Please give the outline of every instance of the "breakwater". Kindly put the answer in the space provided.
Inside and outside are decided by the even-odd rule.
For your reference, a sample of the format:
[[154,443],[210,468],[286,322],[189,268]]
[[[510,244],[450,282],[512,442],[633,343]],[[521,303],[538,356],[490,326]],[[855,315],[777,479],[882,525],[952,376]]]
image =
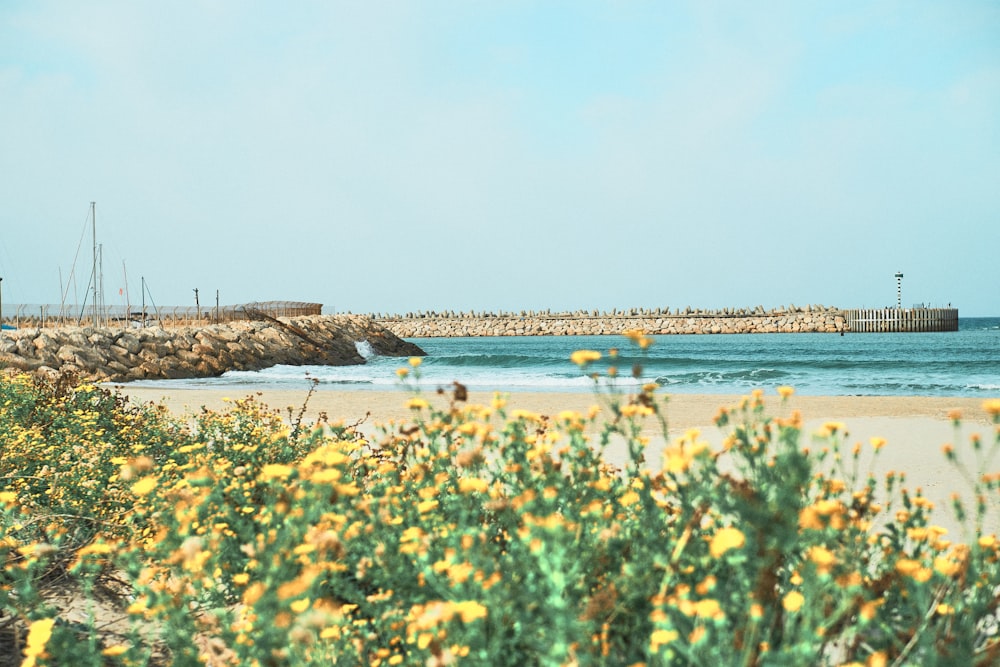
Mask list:
[[762,307],[750,309],[695,310],[632,309],[602,313],[594,311],[579,311],[568,313],[525,311],[518,313],[457,313],[453,312],[409,313],[405,315],[372,315],[373,319],[401,338],[517,336],[619,335],[630,330],[641,330],[647,334],[817,333],[835,333],[847,331],[845,314],[841,309],[819,305],[809,305],[801,307],[792,306],[764,311]]
[[149,328],[65,327],[54,329],[22,329],[4,332],[0,339],[0,367],[41,373],[70,372],[89,379],[117,382],[144,379],[215,377],[229,370],[259,370],[279,364],[300,365],[348,365],[366,363],[355,343],[366,341],[375,353],[386,356],[405,356],[424,355],[419,347],[403,340],[370,318],[358,315],[318,316],[274,318],[195,327]]

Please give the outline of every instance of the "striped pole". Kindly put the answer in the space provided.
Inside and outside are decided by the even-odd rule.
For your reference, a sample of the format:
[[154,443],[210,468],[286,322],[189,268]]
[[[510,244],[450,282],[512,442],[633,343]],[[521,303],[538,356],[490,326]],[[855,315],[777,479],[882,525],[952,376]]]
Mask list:
[[897,280],[897,309],[901,309],[901,281],[904,275],[900,272],[895,273],[895,277]]

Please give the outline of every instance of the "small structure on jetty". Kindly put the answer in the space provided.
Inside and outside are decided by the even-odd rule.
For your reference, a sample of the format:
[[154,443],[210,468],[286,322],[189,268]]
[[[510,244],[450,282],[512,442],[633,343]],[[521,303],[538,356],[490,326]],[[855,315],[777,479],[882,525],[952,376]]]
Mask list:
[[855,309],[843,311],[848,332],[867,333],[945,332],[958,330],[958,310],[950,307],[946,308],[927,308],[922,305],[907,309],[902,308],[902,281],[904,274],[898,270],[894,275],[896,282],[897,301],[895,308],[870,309]]
[[919,332],[945,332],[958,330],[958,308],[929,308],[919,307],[906,309],[898,308],[866,309],[854,309],[845,311],[846,331],[854,333]]

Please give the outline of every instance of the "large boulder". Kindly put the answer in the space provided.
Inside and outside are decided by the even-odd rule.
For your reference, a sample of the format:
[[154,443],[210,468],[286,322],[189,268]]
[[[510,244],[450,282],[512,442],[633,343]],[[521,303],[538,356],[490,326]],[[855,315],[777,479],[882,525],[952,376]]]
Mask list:
[[27,371],[70,371],[89,379],[115,381],[143,379],[210,377],[232,370],[260,370],[277,364],[302,365],[348,365],[365,363],[364,358],[358,353],[356,343],[366,341],[378,354],[386,356],[421,356],[425,353],[417,346],[403,340],[366,316],[347,315],[343,316],[317,316],[249,322],[240,321],[222,325],[168,329],[150,328],[134,331],[71,327],[41,331],[26,329],[6,333],[0,341],[0,365]]

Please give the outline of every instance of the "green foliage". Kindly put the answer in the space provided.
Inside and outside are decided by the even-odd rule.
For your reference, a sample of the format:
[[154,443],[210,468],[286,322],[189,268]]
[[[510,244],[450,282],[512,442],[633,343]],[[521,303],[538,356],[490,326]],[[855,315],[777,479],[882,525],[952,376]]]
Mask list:
[[[858,452],[840,452],[843,424],[827,424],[826,454],[802,449],[800,416],[772,417],[759,391],[719,414],[729,434],[719,450],[707,444],[696,430],[666,441],[662,462],[647,461],[642,423],[658,419],[666,437],[664,407],[651,384],[630,395],[605,382],[594,386],[601,411],[545,416],[507,409],[501,395],[489,405],[466,405],[462,391],[434,406],[416,393],[410,401],[414,422],[369,436],[324,423],[294,428],[252,398],[181,422],[155,406],[138,408],[99,388],[45,385],[22,377],[0,381],[0,502],[0,617],[30,631],[20,648],[32,663],[219,665],[335,664],[612,665],[991,664],[997,660],[998,540],[982,531],[985,509],[965,513],[973,539],[967,544],[947,542],[926,499],[858,470]],[[54,572],[92,593],[109,578],[123,583],[122,613],[133,619],[128,637],[100,635],[98,624],[45,623],[61,614],[48,595]],[[996,476],[968,476],[977,509],[997,493]],[[602,452],[613,442],[622,442],[631,456],[623,471],[605,464]],[[573,360],[586,367],[598,354],[582,351]],[[1000,437],[982,452],[981,466],[1000,446]],[[650,340],[637,333],[630,336],[643,350]],[[419,376],[418,361],[400,377]],[[997,419],[1000,409],[992,400],[985,407]]]

